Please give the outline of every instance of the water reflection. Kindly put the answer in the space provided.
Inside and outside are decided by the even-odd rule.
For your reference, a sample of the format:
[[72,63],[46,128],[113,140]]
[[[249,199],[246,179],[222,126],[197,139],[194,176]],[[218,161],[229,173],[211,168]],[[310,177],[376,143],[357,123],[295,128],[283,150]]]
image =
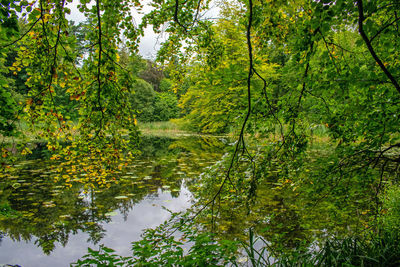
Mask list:
[[[35,258],[40,266],[49,265],[51,261],[59,266],[61,262],[56,262],[57,256],[62,251],[72,257],[63,256],[62,261],[66,265],[84,254],[88,245],[109,242],[111,247],[129,249],[129,242],[138,238],[142,229],[157,225],[167,218],[168,213],[161,210],[163,205],[173,209],[189,207],[190,195],[184,183],[190,184],[207,166],[220,159],[226,144],[217,138],[198,138],[188,137],[176,140],[165,138],[142,138],[142,154],[124,172],[119,174],[119,184],[113,184],[107,191],[94,188],[85,191],[82,184],[76,184],[71,188],[67,188],[62,184],[54,181],[53,177],[56,173],[53,161],[42,159],[33,159],[21,161],[14,172],[0,182],[0,204],[9,211],[0,214],[1,250],[8,252],[0,254],[0,263],[19,264],[26,261],[34,267]],[[34,246],[40,247],[45,254],[51,254],[50,257],[38,256]],[[43,151],[34,151],[34,155],[47,156]],[[122,246],[119,240],[127,243]],[[132,213],[137,218],[132,218]],[[49,263],[44,263],[44,258]]]

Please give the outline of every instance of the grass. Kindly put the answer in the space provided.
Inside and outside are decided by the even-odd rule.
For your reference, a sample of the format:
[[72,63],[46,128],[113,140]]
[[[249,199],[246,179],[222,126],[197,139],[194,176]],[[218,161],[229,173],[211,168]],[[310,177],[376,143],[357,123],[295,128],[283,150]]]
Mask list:
[[[159,122],[148,122],[144,123],[142,122],[138,122],[138,126],[143,135],[148,136],[168,137],[171,138],[183,136],[211,136],[208,134],[204,134],[187,131],[181,129],[179,125],[173,122],[169,121],[161,121]],[[226,135],[210,135],[213,136],[228,136]]]
[[175,124],[169,121],[161,121],[159,122],[148,122],[144,123],[142,122],[138,122],[138,126],[140,130],[144,135],[149,136],[176,136],[190,134],[187,132],[182,130]]

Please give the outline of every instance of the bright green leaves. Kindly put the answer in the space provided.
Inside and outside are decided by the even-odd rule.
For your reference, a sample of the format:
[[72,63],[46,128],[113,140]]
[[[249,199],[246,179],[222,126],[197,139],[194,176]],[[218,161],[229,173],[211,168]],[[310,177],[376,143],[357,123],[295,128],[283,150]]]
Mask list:
[[[96,264],[100,265],[109,264],[116,266],[211,266],[226,265],[234,262],[236,258],[235,253],[237,249],[237,242],[225,240],[216,240],[215,235],[208,233],[199,233],[195,228],[193,222],[187,214],[172,213],[172,217],[159,226],[155,229],[147,229],[143,234],[141,240],[132,243],[132,256],[124,257],[115,254],[111,254],[114,250],[101,246],[98,252],[89,248],[87,255],[83,256],[83,259],[72,264],[72,266],[84,266],[87,264]],[[186,254],[184,249],[186,241],[193,244]],[[175,229],[179,229],[182,236],[179,238],[173,235]]]
[[[61,160],[60,173],[65,173],[65,169],[73,170],[64,179],[67,186],[71,182],[78,173],[86,173],[88,178],[87,183],[105,186],[113,181],[113,173],[122,169],[136,153],[137,133],[135,114],[129,100],[132,90],[132,84],[119,82],[124,70],[119,66],[118,47],[122,41],[119,32],[130,33],[132,48],[137,43],[137,33],[129,15],[133,1],[97,1],[95,6],[89,7],[91,1],[81,1],[80,9],[88,19],[96,25],[95,30],[87,30],[86,25],[72,26],[64,17],[69,13],[68,2],[52,1],[41,1],[34,7],[26,1],[22,1],[20,6],[13,4],[1,14],[20,12],[20,7],[26,7],[25,11],[28,21],[22,23],[23,29],[18,43],[19,49],[8,69],[15,76],[23,80],[24,94],[19,95],[20,112],[16,118],[15,101],[11,95],[12,90],[6,90],[8,82],[0,77],[1,89],[1,129],[11,133],[9,124],[19,120],[28,124],[28,129],[24,128],[25,132],[29,131],[35,138],[41,138],[47,142],[49,150],[54,154],[53,158]],[[91,169],[85,166],[91,164],[97,168]]]
[[[244,27],[238,23],[235,13],[236,9],[227,5],[225,12],[226,17],[220,20],[212,27],[204,32],[200,44],[194,47],[198,54],[193,60],[187,74],[185,83],[189,85],[187,91],[180,99],[180,105],[186,115],[182,120],[187,122],[191,129],[199,132],[216,133],[222,133],[232,131],[237,125],[238,120],[243,114],[246,109],[246,99],[247,89],[246,85],[247,69],[248,62],[246,50],[245,31]],[[256,87],[254,98],[259,98],[261,93],[259,83],[257,89]],[[262,65],[261,57],[256,60]],[[182,82],[179,86],[183,86]]]

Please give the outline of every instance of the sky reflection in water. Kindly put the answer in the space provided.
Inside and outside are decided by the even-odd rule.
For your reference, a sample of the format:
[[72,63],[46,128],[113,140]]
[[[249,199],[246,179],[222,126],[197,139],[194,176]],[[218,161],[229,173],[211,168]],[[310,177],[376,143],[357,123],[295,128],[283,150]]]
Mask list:
[[[200,138],[187,138],[175,140],[164,138],[145,139],[143,153],[129,170],[121,175],[122,179],[120,183],[103,192],[94,190],[83,198],[79,187],[68,191],[51,182],[51,172],[47,176],[43,176],[51,163],[37,160],[21,165],[20,170],[9,179],[8,184],[4,181],[0,183],[3,201],[5,197],[13,209],[23,213],[23,218],[2,220],[0,224],[0,231],[6,233],[0,244],[0,264],[18,264],[24,267],[37,266],[68,266],[87,252],[87,247],[97,248],[100,243],[115,249],[118,254],[129,255],[132,241],[138,240],[143,229],[157,226],[170,216],[164,207],[174,212],[184,210],[190,206],[191,194],[185,185],[198,177],[202,170],[221,157],[224,144],[216,139],[211,141]],[[11,186],[16,182],[22,185],[16,189]]]

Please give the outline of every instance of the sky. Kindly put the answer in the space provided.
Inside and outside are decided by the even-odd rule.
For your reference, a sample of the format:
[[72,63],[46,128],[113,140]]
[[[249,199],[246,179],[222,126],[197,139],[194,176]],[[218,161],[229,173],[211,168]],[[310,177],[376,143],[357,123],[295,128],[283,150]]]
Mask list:
[[[166,34],[158,34],[154,33],[151,27],[145,28],[144,34],[141,38],[139,46],[139,53],[143,58],[150,59],[155,59],[157,51],[160,47],[161,42],[166,39]],[[80,1],[73,1],[72,3],[68,3],[66,6],[71,9],[71,14],[67,16],[67,19],[74,21],[76,24],[85,20],[85,16],[76,8]],[[141,23],[141,19],[143,15],[138,13],[136,10],[131,10],[134,15],[135,23],[137,25]],[[150,12],[152,8],[148,5],[145,5],[143,9],[144,12]]]
[[[147,27],[144,31],[144,36],[142,36],[139,45],[139,53],[143,58],[150,59],[155,59],[158,51],[162,42],[168,37],[166,33],[157,34],[153,32],[152,27]],[[77,8],[79,1],[73,1],[72,3],[68,3],[67,7],[71,9],[71,14],[67,18],[76,22],[77,23],[84,21],[85,17]],[[211,8],[203,18],[214,18],[218,16],[219,9],[214,3]],[[153,8],[149,4],[152,0],[143,0],[144,6],[142,11],[146,13],[150,12]],[[139,14],[136,10],[132,10],[133,16],[135,20],[136,25],[140,24],[143,14]]]

